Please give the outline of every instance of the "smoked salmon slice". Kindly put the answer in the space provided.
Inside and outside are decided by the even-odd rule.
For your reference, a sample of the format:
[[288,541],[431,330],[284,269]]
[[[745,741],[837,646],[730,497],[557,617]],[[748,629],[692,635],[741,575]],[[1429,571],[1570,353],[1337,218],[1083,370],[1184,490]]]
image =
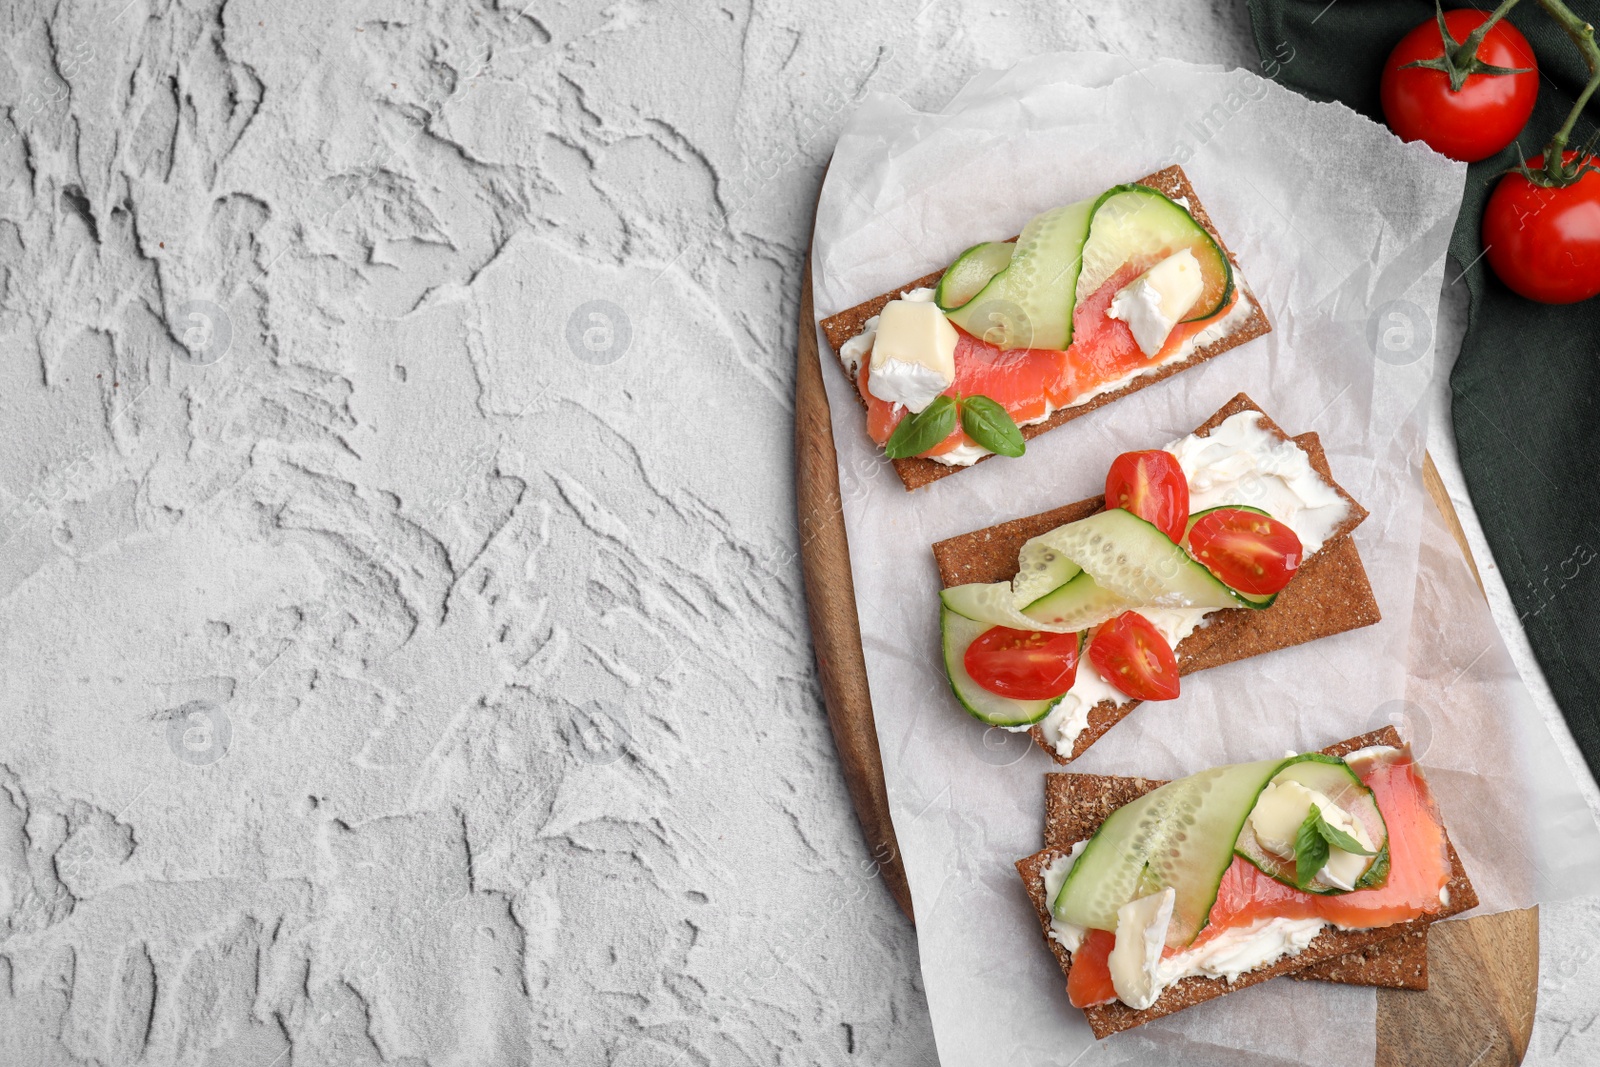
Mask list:
[[1115,943],[1115,934],[1106,931],[1088,930],[1077,951],[1072,954],[1072,966],[1069,972],[1067,989],[1070,1003],[1075,1007],[1082,1008],[1108,1003],[1116,999],[1116,992],[1109,970],[1109,955]]
[[[961,396],[983,395],[1000,403],[1019,426],[1044,417],[1047,412],[1071,405],[1103,386],[1167,359],[1195,334],[1228,313],[1238,298],[1237,291],[1229,304],[1205,320],[1177,324],[1156,357],[1147,357],[1137,344],[1127,324],[1105,314],[1116,293],[1141,273],[1131,264],[1118,271],[1074,310],[1074,342],[1064,351],[1048,349],[1001,349],[959,329],[954,359],[956,376],[946,395]],[[875,398],[868,390],[869,360],[863,360],[856,385],[868,406],[868,432],[876,443],[883,446],[907,412],[904,407]],[[970,442],[959,426],[923,456],[942,455]]]
[[[1319,918],[1345,928],[1373,928],[1399,924],[1442,909],[1441,892],[1450,879],[1452,869],[1444,829],[1430,791],[1406,748],[1373,757],[1352,768],[1372,792],[1387,826],[1391,867],[1383,886],[1335,895],[1310,894],[1275,881],[1246,860],[1236,857],[1224,875],[1209,920],[1191,947],[1198,946],[1228,930],[1239,929],[1269,918]],[[1090,931],[1080,952],[1073,955],[1068,994],[1078,982],[1085,996],[1099,995],[1111,980],[1107,961],[1116,937],[1104,931]],[[1090,951],[1090,937],[1103,934]],[[1167,948],[1168,956],[1184,950]],[[1080,965],[1088,972],[1079,978]]]

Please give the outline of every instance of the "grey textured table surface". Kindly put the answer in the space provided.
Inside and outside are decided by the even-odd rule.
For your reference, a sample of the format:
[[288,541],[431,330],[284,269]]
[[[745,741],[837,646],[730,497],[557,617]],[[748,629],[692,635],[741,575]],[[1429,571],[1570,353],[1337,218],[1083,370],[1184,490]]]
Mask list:
[[[188,2],[62,0],[0,8],[0,577],[0,1065],[69,1064],[927,1063],[935,1059],[911,930],[874,876],[834,760],[809,653],[795,552],[790,403],[799,276],[821,169],[853,99],[880,90],[935,108],[973,72],[1042,50],[1077,48],[1255,66],[1242,4],[972,3],[677,4]],[[1599,1059],[1600,906],[1576,903],[1545,908],[1540,1012],[1530,1063]],[[1540,682],[1479,537],[1496,611],[1532,686]],[[1476,537],[1442,420],[1432,448]],[[1462,319],[1459,287],[1446,293],[1439,344],[1452,353]]]

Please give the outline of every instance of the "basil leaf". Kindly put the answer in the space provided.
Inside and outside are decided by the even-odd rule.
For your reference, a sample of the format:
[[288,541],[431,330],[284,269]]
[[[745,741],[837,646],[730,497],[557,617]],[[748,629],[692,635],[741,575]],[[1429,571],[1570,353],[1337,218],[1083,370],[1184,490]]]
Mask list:
[[885,445],[886,454],[892,459],[913,457],[929,450],[949,436],[956,423],[956,403],[949,395],[940,395],[922,412],[909,415],[898,424]]
[[1317,822],[1317,830],[1321,837],[1330,845],[1350,853],[1365,856],[1375,855],[1374,851],[1363,848],[1353,836],[1333,826],[1322,818],[1319,810]]
[[1329,850],[1328,842],[1318,830],[1318,825],[1322,820],[1318,809],[1313,805],[1297,832],[1295,845],[1296,867],[1295,875],[1298,886],[1305,890],[1327,861]]
[[974,395],[963,399],[961,406],[961,420],[964,431],[976,443],[994,453],[1014,458],[1022,456],[1025,450],[1025,443],[1020,431],[1003,406],[986,396]]

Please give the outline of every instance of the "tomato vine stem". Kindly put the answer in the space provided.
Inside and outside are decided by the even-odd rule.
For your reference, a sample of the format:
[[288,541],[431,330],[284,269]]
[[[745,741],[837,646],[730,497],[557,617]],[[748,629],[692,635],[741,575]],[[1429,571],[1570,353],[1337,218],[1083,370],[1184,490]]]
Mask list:
[[[1540,5],[1562,28],[1578,48],[1591,76],[1563,123],[1544,148],[1540,166],[1536,171],[1521,161],[1513,169],[1531,182],[1544,188],[1562,188],[1574,184],[1586,173],[1600,169],[1593,165],[1591,153],[1600,137],[1600,128],[1587,140],[1571,161],[1565,160],[1565,150],[1576,123],[1590,99],[1600,86],[1600,47],[1596,44],[1594,27],[1571,11],[1562,0],[1539,0]],[[1508,8],[1518,0],[1506,0],[1500,8]]]

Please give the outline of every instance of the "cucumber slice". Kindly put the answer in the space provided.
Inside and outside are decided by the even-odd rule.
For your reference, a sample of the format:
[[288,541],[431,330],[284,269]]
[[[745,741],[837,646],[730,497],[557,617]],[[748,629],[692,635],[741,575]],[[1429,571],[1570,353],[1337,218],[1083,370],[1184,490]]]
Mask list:
[[1055,626],[1084,630],[1116,617],[1136,605],[1099,585],[1090,574],[1080,573],[1070,581],[1023,608],[1021,613],[1040,626]]
[[1359,819],[1375,844],[1381,842],[1377,856],[1355,888],[1382,885],[1388,874],[1387,831],[1372,795],[1343,761],[1316,753],[1220,767],[1168,783],[1112,813],[1086,845],[1050,906],[1056,919],[1086,928],[1115,931],[1120,906],[1171,886],[1177,897],[1165,945],[1179,948],[1189,945],[1206,925],[1222,879],[1237,854],[1276,879],[1292,886],[1292,867],[1256,848],[1253,854],[1240,850],[1249,833],[1246,824],[1264,789],[1272,782],[1293,781],[1324,793]]
[[1081,257],[1096,201],[1087,200],[1048,211],[1031,219],[1017,239],[1009,263],[989,280],[977,294],[949,315],[949,320],[970,334],[1004,349],[1029,348],[1065,349],[1070,343]]
[[[1192,556],[1192,551],[1189,542],[1189,534],[1197,522],[1205,516],[1223,508],[1250,512],[1271,518],[1269,513],[1258,508],[1242,505],[1222,505],[1194,513],[1189,517],[1181,544],[1182,548]],[[1277,599],[1278,593],[1268,594],[1254,594],[1232,588],[1233,595],[1241,601],[1240,606],[1258,609],[1269,607]]]
[[1097,290],[1124,265],[1132,263],[1141,273],[1173,254],[1188,248],[1200,263],[1205,288],[1184,322],[1209,318],[1226,306],[1233,293],[1232,265],[1210,234],[1185,208],[1154,189],[1135,184],[1116,186],[1101,196],[1095,206],[1089,234],[1082,253],[1082,267],[1075,284],[1075,301],[1080,302]]
[[944,273],[935,291],[934,301],[942,310],[950,311],[967,303],[984,288],[993,277],[1009,265],[1015,248],[1015,242],[988,242],[973,246],[962,253]]
[[[1386,823],[1371,791],[1342,759],[1311,753],[1272,776],[1272,782],[1293,781],[1325,795],[1359,822],[1377,849],[1373,860],[1351,891],[1381,886],[1386,882],[1390,865]],[[1235,853],[1275,880],[1292,887],[1323,895],[1341,894],[1348,891],[1317,878],[1309,886],[1300,887],[1296,880],[1295,863],[1262,850],[1247,820],[1235,842]]]
[[1168,783],[1110,814],[1088,843],[1051,905],[1057,919],[1087,928],[1115,931],[1120,906],[1171,885],[1177,897],[1165,944],[1176,947],[1188,946],[1205,926],[1244,823],[1264,787],[1289,761],[1277,759],[1219,767]]
[[967,647],[994,624],[968,618],[944,606],[941,610],[941,631],[943,656],[950,685],[958,701],[972,716],[990,725],[1008,727],[1029,725],[1041,721],[1062,698],[1037,701],[1025,701],[1008,698],[984,689],[965,670],[964,659]]
[[1035,538],[1024,544],[1019,553],[1019,569],[1011,584],[1017,605],[1030,605],[1045,595],[1061,588],[1081,573],[1081,566],[1054,550],[1047,541]]
[[1188,607],[1214,609],[1239,607],[1239,601],[1232,591],[1155,526],[1123,509],[1112,509],[1063,526],[1035,539],[1077,564],[1105,590],[1134,605],[1171,608]]
[[1004,626],[1015,629],[1062,633],[1081,628],[1037,621],[1018,610],[1010,582],[991,583],[975,583],[947,588],[940,593],[941,604],[947,609],[971,621],[982,623],[985,627]]

